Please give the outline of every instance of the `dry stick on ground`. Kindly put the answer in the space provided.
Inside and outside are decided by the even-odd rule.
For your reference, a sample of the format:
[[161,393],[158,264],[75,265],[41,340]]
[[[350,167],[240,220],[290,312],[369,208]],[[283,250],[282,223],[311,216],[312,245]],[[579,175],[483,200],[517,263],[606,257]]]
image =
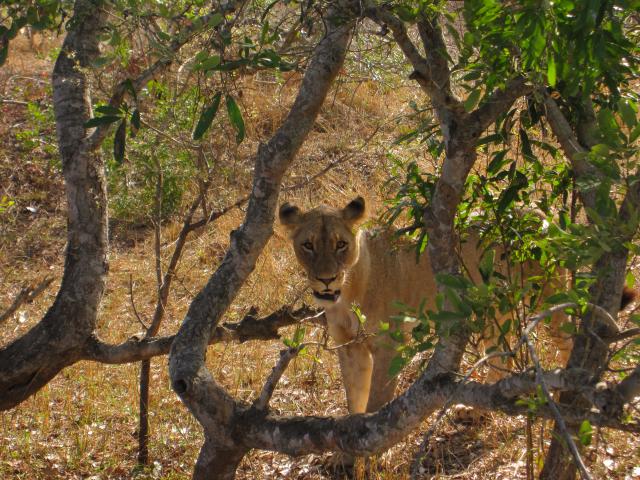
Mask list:
[[30,286],[22,288],[12,303],[0,316],[0,326],[13,315],[17,309],[21,307],[25,303],[30,303],[48,287],[52,283],[53,279],[52,277],[47,277],[36,286]]

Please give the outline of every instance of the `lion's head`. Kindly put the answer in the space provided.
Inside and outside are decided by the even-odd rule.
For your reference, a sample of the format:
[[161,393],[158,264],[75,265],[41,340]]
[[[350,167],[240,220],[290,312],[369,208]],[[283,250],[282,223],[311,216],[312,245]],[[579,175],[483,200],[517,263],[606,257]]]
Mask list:
[[280,221],[289,231],[297,259],[306,272],[316,302],[322,306],[329,306],[338,301],[349,268],[357,262],[359,254],[359,248],[354,229],[365,216],[365,200],[359,196],[342,209],[321,206],[304,213],[296,206],[286,203],[280,207],[279,214]]

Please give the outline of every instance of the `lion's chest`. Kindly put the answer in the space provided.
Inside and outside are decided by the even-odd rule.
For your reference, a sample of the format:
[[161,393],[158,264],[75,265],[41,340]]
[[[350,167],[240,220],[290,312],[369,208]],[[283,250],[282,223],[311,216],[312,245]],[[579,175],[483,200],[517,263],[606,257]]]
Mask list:
[[330,336],[339,344],[345,343],[357,337],[359,324],[355,314],[344,306],[340,305],[336,305],[336,306],[325,311],[325,315]]

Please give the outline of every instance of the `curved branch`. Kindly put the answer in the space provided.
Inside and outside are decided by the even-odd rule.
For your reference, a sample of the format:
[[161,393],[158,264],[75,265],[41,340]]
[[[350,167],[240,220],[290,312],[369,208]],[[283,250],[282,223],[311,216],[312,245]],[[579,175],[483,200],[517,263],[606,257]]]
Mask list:
[[[371,456],[385,450],[404,438],[430,413],[444,403],[447,397],[456,391],[458,403],[485,410],[500,411],[509,415],[522,415],[528,413],[528,407],[517,400],[522,396],[536,393],[539,383],[534,373],[529,372],[511,376],[490,385],[473,382],[462,384],[451,375],[443,375],[430,380],[420,379],[402,395],[386,405],[376,413],[336,417],[288,417],[262,416],[253,409],[243,410],[236,415],[237,435],[243,439],[246,448],[256,448],[296,455],[337,451],[359,456]],[[544,371],[542,377],[548,387],[557,391],[585,390],[589,384],[590,374],[580,369]],[[630,431],[640,431],[640,426],[636,424],[626,425],[615,419],[586,410],[560,408],[560,413],[569,421],[580,421],[588,417],[592,424]],[[556,418],[548,407],[540,407],[536,413],[546,418]]]
[[107,199],[104,163],[100,155],[87,147],[85,125],[91,110],[90,82],[86,75],[87,69],[99,55],[99,34],[106,22],[106,12],[95,2],[88,0],[76,0],[69,30],[55,64],[52,76],[54,109],[67,199],[67,220],[68,228],[64,272],[60,288],[55,300],[41,321],[22,336],[0,350],[0,410],[11,408],[35,393],[65,367],[78,360],[81,346],[94,329],[99,305],[104,289],[108,266]]
[[208,441],[201,451],[194,475],[201,478],[213,476],[224,478],[233,477],[234,465],[220,465],[221,452],[240,447],[235,439],[229,436],[229,421],[239,404],[213,380],[204,363],[206,348],[211,334],[222,316],[253,269],[257,259],[273,232],[273,220],[283,175],[312,127],[328,92],[343,63],[354,24],[355,12],[341,4],[332,4],[326,18],[327,32],[316,48],[304,76],[299,93],[285,121],[268,143],[259,147],[255,164],[254,183],[244,223],[232,233],[230,247],[221,265],[192,303],[172,346],[169,361],[169,367],[173,388],[204,427]]
[[[460,113],[464,112],[460,103],[451,93],[448,80],[449,76],[445,61],[444,68],[447,72],[442,71],[441,52],[428,52],[429,59],[435,61],[436,65],[428,61],[428,58],[423,57],[408,35],[405,24],[385,7],[366,3],[363,14],[384,28],[390,29],[396,42],[413,67],[414,71],[410,78],[416,80],[433,102],[439,116],[446,110],[453,109]],[[438,48],[434,39],[433,45],[426,43],[425,48],[431,47]],[[429,29],[423,26],[424,33]]]
[[[295,311],[288,307],[284,307],[263,318],[256,318],[254,309],[239,322],[233,323],[226,323],[221,326],[217,326],[208,340],[208,345],[220,342],[237,342],[241,343],[251,340],[272,340],[280,338],[279,329],[304,322],[310,321],[320,324],[324,323],[323,313],[305,305]],[[110,364],[120,364],[136,362],[169,353],[172,344],[176,335],[159,337],[152,337],[134,336],[119,344],[107,344],[94,335],[86,342],[81,359]]]
[[481,132],[487,129],[491,123],[495,122],[499,115],[505,113],[518,98],[528,94],[533,90],[533,86],[523,77],[519,76],[509,81],[503,89],[498,89],[490,94],[486,101],[470,114],[471,121],[475,122],[479,125]]

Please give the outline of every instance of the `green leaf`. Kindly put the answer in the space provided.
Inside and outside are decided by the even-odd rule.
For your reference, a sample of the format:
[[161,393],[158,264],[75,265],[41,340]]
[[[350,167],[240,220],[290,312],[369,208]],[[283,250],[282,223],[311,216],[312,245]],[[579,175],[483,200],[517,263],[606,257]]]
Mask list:
[[293,340],[296,346],[299,346],[302,342],[304,338],[305,334],[306,331],[304,327],[298,327],[294,333]]
[[220,71],[231,71],[240,68],[249,64],[250,60],[245,58],[235,60],[223,63],[213,68],[213,70]]
[[366,317],[362,312],[358,305],[354,302],[351,307],[351,309],[354,313],[360,324],[363,325],[366,321]]
[[123,83],[124,86],[126,90],[130,93],[131,97],[135,100],[137,100],[137,93],[131,79],[126,79]]
[[597,117],[599,126],[602,133],[604,137],[610,145],[616,145],[618,142],[618,137],[619,127],[614,115],[609,109],[603,108],[598,112]]
[[109,105],[102,105],[97,107],[96,107],[95,111],[104,115],[118,116],[122,115],[122,114],[121,110],[117,107],[116,107]]
[[547,71],[547,75],[549,84],[551,87],[555,87],[556,83],[556,67],[555,60],[553,54],[551,54],[548,59]]
[[635,276],[632,271],[629,271],[626,276],[626,286],[631,289],[633,289],[635,284]]
[[534,157],[529,138],[525,129],[521,128],[519,130],[519,134],[521,142],[521,150],[524,156],[529,158],[529,159]]
[[507,319],[504,323],[500,325],[500,331],[502,335],[505,335],[510,331],[511,327],[512,320],[511,319]]
[[119,116],[107,115],[105,116],[95,117],[87,121],[84,125],[85,128],[93,128],[102,125],[107,125],[121,120],[123,118]]
[[208,21],[208,25],[213,28],[217,27],[222,22],[224,18],[222,14],[219,13],[215,13]]
[[581,424],[578,433],[580,441],[582,445],[587,446],[591,444],[593,432],[593,429],[589,421],[585,419]]
[[571,298],[568,294],[564,292],[561,292],[554,294],[545,299],[545,303],[552,305],[564,303],[573,301],[572,300]]
[[213,55],[203,60],[196,66],[195,70],[200,70],[205,71],[209,70],[214,69],[220,64],[221,59],[219,55]]
[[464,107],[467,112],[471,112],[475,108],[478,103],[480,99],[481,93],[482,93],[480,89],[473,89],[467,98],[464,103]]
[[505,164],[509,160],[505,160],[505,157],[508,152],[508,149],[504,149],[494,154],[494,158],[491,161],[487,167],[487,173],[494,174],[498,172]]
[[570,335],[574,335],[577,334],[577,330],[575,325],[571,322],[564,322],[560,325],[559,329],[564,333],[566,333]]
[[469,316],[461,312],[458,312],[443,310],[437,312],[431,313],[430,318],[436,321],[444,321],[446,322],[451,321],[455,321],[466,320]]
[[417,15],[415,11],[403,5],[399,5],[394,9],[399,18],[405,22],[412,22],[416,19]]
[[265,23],[262,25],[260,39],[260,44],[265,45],[267,42],[269,30],[269,24],[268,20],[265,20]]
[[238,144],[242,142],[245,136],[245,127],[243,118],[240,110],[234,98],[229,95],[226,95],[226,105],[229,118],[232,124],[235,128],[237,132],[236,141]]
[[471,286],[470,282],[465,278],[461,276],[457,275],[453,275],[444,273],[438,273],[436,277],[437,282],[445,286],[456,289],[462,290],[466,289]]
[[388,373],[390,377],[394,377],[398,375],[402,370],[406,364],[406,363],[405,359],[399,356],[396,356],[391,360],[389,368]]
[[496,253],[494,249],[490,249],[485,252],[482,258],[479,265],[479,269],[482,276],[484,282],[487,283],[489,282],[494,270],[495,253]]
[[619,112],[624,122],[629,128],[633,128],[637,123],[637,106],[631,100],[627,99],[619,99],[618,106]]
[[597,144],[590,148],[592,152],[599,156],[607,156],[609,153],[609,147],[605,144]]
[[114,157],[115,161],[119,164],[123,163],[125,157],[126,135],[126,118],[123,118],[116,132],[114,139]]
[[201,139],[210,126],[218,110],[220,104],[221,98],[221,92],[217,92],[214,97],[211,105],[203,111],[197,124],[192,136],[193,140],[197,140]]
[[525,175],[518,171],[517,170],[515,176],[508,188],[502,192],[499,198],[497,209],[498,212],[504,212],[507,208],[518,196],[520,191],[528,185],[528,179]]

